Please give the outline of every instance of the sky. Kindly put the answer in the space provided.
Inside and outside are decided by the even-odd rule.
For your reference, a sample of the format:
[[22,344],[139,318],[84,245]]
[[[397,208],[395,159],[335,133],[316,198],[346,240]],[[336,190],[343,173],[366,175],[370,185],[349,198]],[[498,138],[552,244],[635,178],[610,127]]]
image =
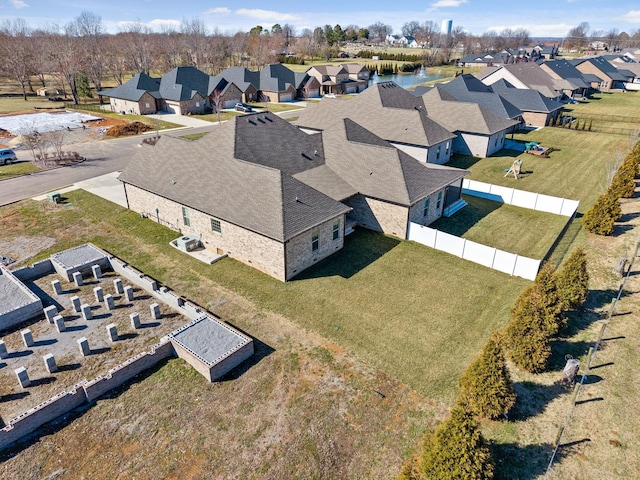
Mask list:
[[126,23],[139,22],[158,32],[164,26],[178,28],[182,20],[197,18],[202,19],[212,33],[216,28],[221,34],[248,30],[256,24],[268,28],[277,23],[294,25],[298,34],[304,29],[319,26],[340,24],[343,28],[350,24],[365,27],[379,21],[392,26],[393,32],[400,35],[403,23],[411,21],[432,21],[439,25],[444,20],[452,20],[454,26],[476,35],[492,30],[526,28],[532,37],[564,37],[570,29],[586,21],[593,31],[615,29],[628,32],[640,29],[640,1],[619,0],[604,2],[600,0],[532,0],[507,3],[503,0],[405,0],[401,1],[341,0],[298,1],[290,0],[255,1],[249,0],[218,1],[192,0],[181,2],[173,0],[105,0],[96,1],[64,0],[0,0],[0,20],[23,19],[33,28],[54,24],[63,25],[73,20],[85,9],[100,17],[106,30],[116,34]]

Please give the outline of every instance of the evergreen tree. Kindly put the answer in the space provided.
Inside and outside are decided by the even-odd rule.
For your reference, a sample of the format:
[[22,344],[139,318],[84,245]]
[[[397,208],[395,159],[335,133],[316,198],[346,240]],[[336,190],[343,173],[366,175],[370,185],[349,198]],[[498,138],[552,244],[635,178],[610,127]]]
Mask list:
[[460,406],[456,406],[452,409],[450,417],[441,423],[433,434],[425,436],[422,459],[422,468],[425,480],[481,480],[493,478],[494,464],[490,452],[482,435],[475,416]]
[[563,310],[570,310],[579,308],[585,303],[588,293],[588,284],[589,278],[587,268],[586,252],[583,249],[577,248],[564,263],[559,271],[555,275],[558,292]]
[[547,330],[541,323],[541,317],[531,302],[522,302],[514,312],[512,317],[505,329],[504,338],[509,358],[520,368],[531,373],[537,373],[542,371],[546,368],[551,352],[549,341],[550,337]]
[[89,98],[93,98],[93,94],[91,88],[87,75],[83,72],[79,72],[77,76],[76,81],[76,86],[77,92],[80,97]]
[[468,366],[459,379],[460,391],[458,398],[458,402],[481,417],[494,419],[507,414],[515,402],[515,393],[507,367],[503,351],[496,336],[492,336],[489,340],[478,357]]
[[586,230],[592,233],[605,236],[613,234],[615,221],[621,217],[621,209],[619,203],[618,198],[613,196],[608,190],[607,192],[599,196],[596,202],[585,214],[582,221]]

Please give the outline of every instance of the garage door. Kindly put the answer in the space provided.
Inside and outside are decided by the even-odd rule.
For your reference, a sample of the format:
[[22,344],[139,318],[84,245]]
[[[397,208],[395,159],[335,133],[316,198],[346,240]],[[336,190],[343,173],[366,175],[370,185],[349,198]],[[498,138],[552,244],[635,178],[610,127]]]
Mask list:
[[355,86],[350,86],[346,88],[346,93],[348,94],[352,93],[356,93],[357,91],[357,87]]
[[166,111],[169,113],[177,113],[176,109],[176,105],[168,103],[166,103]]
[[236,103],[241,103],[241,100],[239,99],[234,99],[226,101],[225,100],[224,107],[225,108],[232,108],[234,107]]
[[282,102],[291,101],[292,99],[292,94],[290,93],[286,93],[288,94],[281,94],[280,97],[280,101]]

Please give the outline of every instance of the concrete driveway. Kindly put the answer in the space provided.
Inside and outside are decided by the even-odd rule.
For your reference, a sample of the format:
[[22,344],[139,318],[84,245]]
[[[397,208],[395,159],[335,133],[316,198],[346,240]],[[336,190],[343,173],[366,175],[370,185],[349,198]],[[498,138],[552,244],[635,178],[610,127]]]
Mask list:
[[201,120],[192,116],[175,114],[169,113],[158,113],[151,115],[145,115],[148,117],[160,120],[174,123],[188,127],[202,127],[211,126],[212,122]]

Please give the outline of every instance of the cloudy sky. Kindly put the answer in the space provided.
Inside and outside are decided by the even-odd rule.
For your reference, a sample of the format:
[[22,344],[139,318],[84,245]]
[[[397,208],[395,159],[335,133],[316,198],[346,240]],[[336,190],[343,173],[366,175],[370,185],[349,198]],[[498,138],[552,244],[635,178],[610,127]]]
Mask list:
[[363,27],[379,21],[392,26],[395,33],[400,33],[403,23],[410,21],[433,21],[440,25],[442,20],[451,19],[454,26],[460,26],[469,32],[479,35],[491,29],[500,31],[504,28],[526,28],[533,37],[547,36],[562,37],[573,27],[582,22],[588,22],[592,30],[609,30],[630,31],[640,29],[640,1],[619,0],[604,2],[600,0],[543,0],[512,2],[493,0],[405,0],[401,2],[361,0],[342,1],[326,0],[301,2],[290,0],[254,1],[250,0],[222,1],[193,0],[182,2],[170,0],[102,0],[98,2],[74,0],[0,0],[0,19],[23,18],[33,27],[55,24],[62,25],[74,19],[83,10],[88,10],[101,18],[108,32],[115,33],[127,22],[140,22],[158,31],[162,25],[178,26],[183,19],[201,18],[211,31],[215,28],[222,33],[246,31],[257,24],[269,29],[275,23],[295,25],[297,31],[327,24],[345,26],[355,24]]

